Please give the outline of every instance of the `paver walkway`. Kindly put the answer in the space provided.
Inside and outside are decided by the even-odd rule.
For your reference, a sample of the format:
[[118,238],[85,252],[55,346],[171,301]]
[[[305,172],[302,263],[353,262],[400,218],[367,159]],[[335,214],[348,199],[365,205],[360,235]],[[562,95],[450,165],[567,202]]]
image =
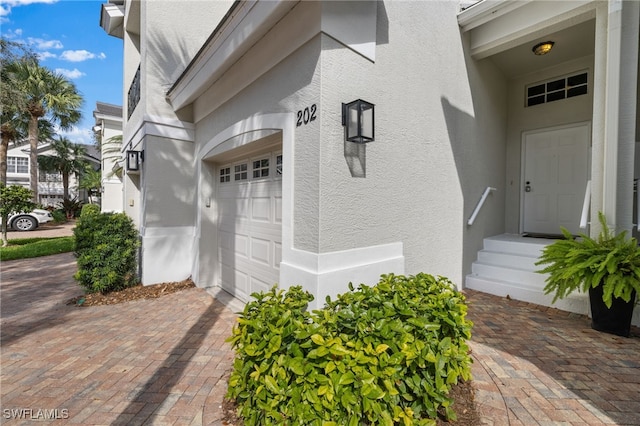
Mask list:
[[477,404],[486,424],[505,425],[640,425],[640,336],[636,328],[630,339],[593,331],[586,317],[475,292],[467,291],[469,303],[469,318],[475,323],[471,345],[476,362],[473,370]]
[[[3,262],[1,269],[1,424],[31,424],[46,417],[59,417],[53,424],[116,425],[154,424],[197,425],[222,425],[220,408],[233,355],[225,341],[235,321],[234,313],[201,289],[191,289],[162,298],[99,307],[80,308],[64,305],[67,300],[79,294],[79,288],[72,278],[76,261],[70,253],[29,260]],[[640,337],[626,339],[591,331],[588,319],[469,291],[470,317],[475,323],[471,346],[475,360],[473,371],[477,403],[485,424],[505,425],[598,424],[640,425]]]

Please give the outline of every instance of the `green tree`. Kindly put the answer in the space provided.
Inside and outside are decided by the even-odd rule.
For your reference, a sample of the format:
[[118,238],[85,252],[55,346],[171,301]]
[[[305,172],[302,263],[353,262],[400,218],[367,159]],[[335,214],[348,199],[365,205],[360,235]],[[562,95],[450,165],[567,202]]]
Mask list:
[[7,167],[7,153],[10,142],[14,142],[26,136],[26,126],[21,125],[25,122],[21,118],[22,112],[26,110],[26,95],[20,91],[20,86],[15,82],[16,78],[14,71],[15,64],[19,62],[25,62],[38,63],[35,54],[22,44],[0,38],[0,109],[1,113],[0,122],[0,182],[6,183]]
[[87,190],[89,196],[89,200],[90,204],[93,204],[93,200],[92,196],[100,192],[102,185],[102,176],[100,170],[95,170],[89,165],[87,165],[84,172],[80,175],[80,181],[78,187]]
[[69,178],[72,173],[78,176],[85,171],[88,162],[83,158],[86,153],[86,148],[81,145],[72,143],[68,138],[60,137],[51,143],[54,155],[43,155],[38,158],[38,162],[41,169],[45,172],[58,172],[62,175],[63,191],[63,200],[69,199]]
[[13,68],[16,88],[26,96],[26,111],[29,117],[28,136],[30,147],[30,182],[34,202],[38,202],[38,171],[37,148],[39,137],[39,131],[38,122],[43,119],[56,124],[63,130],[68,130],[81,119],[80,110],[83,100],[75,85],[65,77],[35,63],[27,62],[17,62]]
[[101,153],[103,165],[113,162],[114,166],[112,170],[108,172],[108,177],[115,175],[122,178],[123,167],[122,146],[123,135],[117,135],[102,141],[100,140],[95,144]]
[[6,186],[5,183],[0,183],[0,210],[1,222],[2,246],[5,247],[8,245],[7,230],[8,217],[14,213],[30,211],[36,206],[31,200],[32,196],[30,189],[17,185]]

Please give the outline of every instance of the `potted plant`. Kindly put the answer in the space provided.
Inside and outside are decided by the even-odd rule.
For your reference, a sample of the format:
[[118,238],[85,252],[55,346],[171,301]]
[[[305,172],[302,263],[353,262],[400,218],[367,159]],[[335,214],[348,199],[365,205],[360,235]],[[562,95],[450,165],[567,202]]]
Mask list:
[[550,274],[546,279],[545,294],[554,293],[553,303],[575,291],[588,292],[591,306],[592,328],[596,330],[627,337],[629,336],[632,316],[637,294],[640,293],[640,250],[636,238],[627,238],[626,231],[618,234],[608,228],[604,214],[599,212],[599,220],[603,229],[596,240],[581,233],[577,239],[567,229],[561,228],[565,238],[545,247],[539,260],[535,265],[548,265],[538,273]]

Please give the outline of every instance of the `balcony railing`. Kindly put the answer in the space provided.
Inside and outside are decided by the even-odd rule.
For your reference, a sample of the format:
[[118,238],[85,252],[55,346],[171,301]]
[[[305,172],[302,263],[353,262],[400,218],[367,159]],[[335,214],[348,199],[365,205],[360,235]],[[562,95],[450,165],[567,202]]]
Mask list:
[[128,118],[130,118],[138,103],[140,99],[140,65],[137,70],[129,90],[128,93],[128,105],[127,110],[128,114]]

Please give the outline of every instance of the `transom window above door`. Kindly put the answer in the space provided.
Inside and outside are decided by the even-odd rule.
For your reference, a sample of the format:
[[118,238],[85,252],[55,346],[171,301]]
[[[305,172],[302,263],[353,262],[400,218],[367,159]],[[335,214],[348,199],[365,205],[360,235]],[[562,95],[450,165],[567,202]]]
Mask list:
[[526,106],[529,107],[537,105],[561,100],[577,96],[588,94],[588,72],[582,72],[580,73],[558,78],[555,78],[542,83],[533,84],[526,87]]

